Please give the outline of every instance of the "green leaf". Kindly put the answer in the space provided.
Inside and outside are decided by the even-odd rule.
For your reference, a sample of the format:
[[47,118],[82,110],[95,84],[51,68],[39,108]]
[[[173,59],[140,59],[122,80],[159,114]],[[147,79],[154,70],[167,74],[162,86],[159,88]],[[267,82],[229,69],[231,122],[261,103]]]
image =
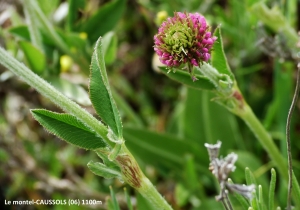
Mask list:
[[96,44],[94,52],[92,56],[91,68],[90,79],[90,98],[95,109],[97,113],[119,139],[122,139],[122,125],[121,118],[111,93],[107,76],[106,71],[104,60],[103,53],[101,38],[100,37]]
[[25,56],[29,66],[36,74],[41,75],[44,71],[46,67],[46,58],[44,54],[38,49],[30,43],[26,41],[20,41],[19,44],[24,53]]
[[117,49],[117,37],[114,32],[109,32],[104,35],[102,40],[103,46],[103,52],[105,56],[104,58],[107,65],[109,65],[113,63],[116,57]]
[[[271,171],[271,178],[269,190],[269,209],[274,209],[274,199],[276,184],[276,173],[275,169],[272,168]],[[300,197],[299,198],[300,200]]]
[[215,96],[212,92],[200,91],[188,88],[183,96],[183,106],[178,121],[181,133],[188,141],[196,142],[198,144],[210,143],[214,143],[220,140],[227,143],[222,145],[222,151],[227,152],[231,151],[233,147],[237,146],[241,148],[244,145],[239,143],[242,139],[235,116],[234,116],[227,110],[223,107],[210,100]]
[[30,41],[30,34],[27,26],[23,25],[19,26],[13,27],[9,29],[9,33],[10,33],[14,35],[27,41]]
[[[13,27],[9,29],[9,33],[10,33],[15,36],[22,39],[23,40],[28,41],[32,40],[30,39],[30,35],[28,27],[24,25],[20,25],[20,26]],[[44,44],[46,44],[50,45],[55,46],[55,42],[52,41],[50,37],[49,39],[49,34],[45,34],[42,30],[41,36],[42,34],[42,39]]]
[[247,166],[245,169],[245,174],[247,186],[248,185],[255,184],[253,185],[257,186],[257,183],[255,178],[253,174]]
[[30,111],[33,116],[46,130],[73,145],[86,149],[95,149],[99,148],[106,147],[106,145],[102,138],[98,136],[75,117],[69,114],[63,114],[57,113],[42,109],[35,109]]
[[97,149],[95,150],[96,154],[100,157],[105,165],[110,168],[117,168],[118,166],[114,161],[110,161],[108,157],[108,156],[110,152],[108,149],[100,148],[102,149]]
[[[194,192],[201,189],[200,186],[199,178],[198,174],[196,170],[196,166],[194,158],[192,155],[187,155],[183,157],[184,159],[183,175],[185,183],[188,188],[191,192]],[[204,195],[203,192],[202,195]]]
[[89,96],[85,89],[79,85],[75,84],[72,83],[67,80],[60,78],[49,78],[48,81],[49,82],[57,89],[66,96],[82,105],[87,106],[91,105],[91,100],[90,102]]
[[105,165],[99,162],[90,161],[87,165],[90,170],[96,175],[103,177],[106,179],[119,178],[119,179],[121,178],[121,174],[120,170],[117,170],[120,168],[114,168],[108,167]]
[[183,84],[187,86],[195,89],[204,90],[213,90],[217,89],[215,87],[207,78],[200,75],[195,75],[195,77],[199,80],[197,80],[194,82],[193,82],[189,73],[188,72],[177,69],[175,73],[173,72],[168,72],[171,70],[166,67],[160,67],[161,71],[167,76],[171,79]]
[[[72,52],[81,53],[80,51],[84,51],[87,46],[87,40],[81,38],[79,33],[69,32],[67,32],[63,30],[58,29],[56,30],[59,35],[64,41],[66,45],[70,48],[72,48]],[[89,57],[90,59],[90,54]]]
[[[253,174],[252,173],[249,168],[245,168],[245,174],[247,186],[248,185],[254,184],[257,188],[257,183],[255,178]],[[257,194],[258,189],[256,189],[255,196],[252,200],[251,202],[251,206],[255,209],[260,210],[258,196],[258,192]]]
[[215,30],[214,34],[217,38],[217,39],[213,46],[211,62],[212,66],[217,69],[219,73],[225,74],[230,76],[232,80],[234,80],[234,76],[232,73],[228,64],[226,56],[224,52],[223,46],[223,42],[221,34],[221,28],[219,27]]
[[104,5],[101,7],[99,9],[91,18],[83,22],[80,28],[80,31],[83,31],[89,34],[89,40],[93,43],[97,40],[99,36],[102,36],[113,29],[122,16],[124,11],[125,11],[126,1],[124,0],[114,0],[116,1],[109,2]]
[[197,170],[204,174],[211,175],[207,168],[208,164],[208,157],[207,152],[204,147],[199,146],[198,144],[194,144],[183,139],[180,139],[173,135],[156,133],[145,129],[133,128],[126,127],[124,130],[124,137],[126,140],[126,144],[132,153],[137,156],[148,164],[152,164],[156,166],[159,164],[173,169],[177,169],[181,171],[183,166],[186,163],[182,157],[188,154],[194,155],[196,165],[195,166]]
[[263,198],[263,192],[262,187],[260,184],[258,187],[258,201],[259,209],[264,210],[265,208],[265,206]]

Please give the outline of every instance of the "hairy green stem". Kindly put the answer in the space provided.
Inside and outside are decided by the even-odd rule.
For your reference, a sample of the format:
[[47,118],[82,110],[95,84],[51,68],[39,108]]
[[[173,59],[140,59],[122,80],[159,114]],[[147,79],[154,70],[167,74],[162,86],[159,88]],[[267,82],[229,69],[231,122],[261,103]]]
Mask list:
[[21,78],[28,84],[34,88],[44,96],[51,100],[52,102],[56,104],[65,111],[75,116],[90,128],[103,138],[103,139],[109,146],[113,147],[114,143],[110,141],[107,137],[107,129],[105,125],[104,125],[85,110],[83,109],[77,104],[65,96],[42,78],[35,74],[29,69],[24,65],[18,61],[2,48],[0,46],[0,63],[5,67],[14,73]]
[[287,167],[285,161],[270,135],[266,130],[261,123],[257,118],[248,104],[244,102],[243,110],[239,112],[240,113],[238,115],[242,118],[252,131],[259,141],[260,143],[267,152],[271,159],[277,167],[278,170],[282,177],[287,180],[288,179],[286,167]]

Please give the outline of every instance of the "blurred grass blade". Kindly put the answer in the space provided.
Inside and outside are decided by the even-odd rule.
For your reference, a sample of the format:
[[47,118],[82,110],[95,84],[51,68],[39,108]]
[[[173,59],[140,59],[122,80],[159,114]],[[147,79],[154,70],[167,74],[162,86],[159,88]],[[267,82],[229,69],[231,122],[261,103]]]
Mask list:
[[48,81],[49,82],[58,90],[66,96],[71,99],[85,106],[87,106],[91,105],[91,100],[90,102],[89,96],[85,89],[79,85],[75,84],[72,83],[67,80],[60,78],[54,77],[56,78],[49,78]]
[[82,24],[80,27],[80,31],[86,32],[89,36],[89,40],[93,43],[97,40],[99,36],[103,36],[106,33],[112,30],[116,25],[122,16],[125,10],[126,5],[126,1],[124,0],[115,0],[110,2],[109,2],[99,8],[91,18],[82,22]]
[[[249,168],[245,168],[245,174],[247,186],[248,185],[254,184],[257,187],[256,179],[254,177],[252,173]],[[256,189],[255,193],[255,197],[253,198],[251,202],[251,207],[252,205],[253,209],[257,210],[261,210],[259,204],[258,193],[258,189]]]
[[95,109],[97,113],[101,118],[109,127],[118,138],[118,139],[122,139],[122,124],[120,116],[114,100],[111,93],[109,83],[107,76],[102,46],[102,41],[100,37],[96,44],[94,52],[92,57],[90,77],[90,83],[89,87],[90,91],[90,98]]
[[214,34],[217,38],[217,39],[213,46],[211,62],[212,66],[219,72],[230,76],[232,80],[234,80],[234,76],[232,73],[228,64],[226,56],[224,52],[223,46],[223,42],[221,34],[221,30],[220,26],[216,28]]
[[124,191],[127,204],[128,210],[133,210],[133,207],[131,201],[130,195],[129,195],[127,190],[124,186]]
[[247,186],[248,185],[255,184],[253,185],[257,186],[256,179],[255,179],[253,174],[247,166],[245,169],[245,174]]
[[263,194],[263,190],[261,185],[259,185],[258,188],[258,201],[259,209],[264,210],[266,210],[264,203]]
[[106,179],[119,178],[120,180],[122,176],[121,175],[120,169],[116,167],[114,168],[108,167],[105,165],[99,162],[90,161],[87,165],[90,170],[96,175],[103,177]]
[[276,173],[275,169],[272,168],[271,171],[271,178],[269,190],[269,209],[274,209],[274,198],[275,194],[276,182]]
[[292,187],[293,191],[294,200],[295,202],[297,207],[299,207],[300,205],[300,188],[299,183],[293,171],[293,189]]
[[186,156],[184,158],[185,162],[183,170],[183,174],[186,186],[187,186],[189,191],[194,192],[201,197],[205,197],[205,195],[202,184],[199,180],[199,176],[197,170],[196,171],[196,166],[194,158],[192,155],[184,155]]
[[[43,47],[41,34],[39,30],[38,23],[38,19],[36,16],[36,14],[30,4],[26,3],[24,5],[24,11],[26,19],[27,19],[29,32],[30,34],[30,39],[32,43],[32,45],[36,47],[38,49],[43,53],[44,53],[44,49]],[[23,0],[26,1],[28,0]]]
[[45,15],[39,6],[39,5],[36,0],[28,0],[24,1],[24,4],[28,4],[29,7],[31,7],[33,12],[34,12],[37,19],[38,23],[42,28],[40,29],[44,30],[45,33],[56,43],[59,48],[65,52],[69,52],[69,48],[67,46],[61,38],[56,32],[52,24],[50,23]]
[[42,51],[41,51],[30,43],[31,42],[24,41],[20,41],[19,43],[20,47],[23,51],[29,66],[36,74],[41,75],[44,71],[46,67],[46,58]]
[[108,187],[110,188],[110,193],[112,201],[113,207],[114,210],[120,210],[119,203],[118,205],[117,199],[113,190],[112,186]]
[[176,81],[189,87],[200,90],[215,90],[215,87],[206,77],[199,75],[196,74],[195,76],[197,79],[194,83],[189,73],[185,71],[177,69],[175,73],[171,71],[169,73],[170,69],[165,67],[160,67],[160,70],[167,76],[171,79]]
[[30,111],[33,116],[46,130],[73,145],[86,149],[95,149],[105,147],[107,146],[100,136],[98,136],[88,128],[80,121],[72,115],[68,114],[63,114],[57,113],[42,109],[35,109]]
[[183,207],[183,206],[187,205],[187,202],[188,204],[190,198],[192,197],[190,196],[194,196],[190,193],[193,191],[188,190],[184,184],[180,183],[176,183],[174,195],[176,203],[179,207]]

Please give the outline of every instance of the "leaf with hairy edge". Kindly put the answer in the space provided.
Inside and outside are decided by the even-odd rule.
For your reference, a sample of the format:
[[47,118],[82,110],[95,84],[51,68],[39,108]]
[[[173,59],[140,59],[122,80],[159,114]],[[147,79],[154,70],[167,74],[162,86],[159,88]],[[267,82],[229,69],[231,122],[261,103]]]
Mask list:
[[121,174],[120,170],[117,170],[120,168],[112,168],[108,167],[103,164],[99,162],[90,161],[87,165],[90,170],[95,174],[99,176],[104,177],[106,179],[116,178],[121,178]]
[[101,118],[103,122],[107,124],[114,134],[120,139],[122,139],[122,125],[121,118],[110,90],[108,78],[107,77],[103,54],[101,38],[99,38],[97,42],[92,56],[90,78],[90,82],[89,86],[90,92],[90,98],[93,105],[97,113]]
[[230,76],[230,78],[234,80],[234,76],[231,71],[229,66],[227,60],[225,53],[224,54],[223,44],[220,27],[217,27],[213,35],[217,37],[217,39],[213,46],[211,62],[212,66],[220,72],[220,73],[225,74]]
[[85,149],[89,149],[93,150],[98,148],[102,148],[107,146],[101,137],[92,131],[74,116],[69,114],[62,113],[57,113],[42,109],[35,109],[30,111],[33,116],[46,130],[71,144]]
[[174,73],[165,67],[160,67],[160,70],[167,76],[173,80],[174,80],[187,86],[195,89],[204,90],[216,90],[215,86],[205,77],[197,74],[194,76],[199,80],[197,80],[194,82],[193,82],[189,73],[181,70],[176,69],[176,72]]

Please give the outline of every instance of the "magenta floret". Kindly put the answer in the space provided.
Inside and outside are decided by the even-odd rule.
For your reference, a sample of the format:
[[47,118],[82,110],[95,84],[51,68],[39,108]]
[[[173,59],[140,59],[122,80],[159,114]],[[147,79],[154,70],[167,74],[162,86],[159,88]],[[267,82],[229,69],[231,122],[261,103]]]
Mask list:
[[207,62],[211,57],[210,53],[214,43],[217,38],[212,35],[209,27],[204,17],[198,13],[187,13],[175,12],[173,17],[169,18],[164,22],[162,24],[158,30],[158,34],[154,35],[154,50],[158,55],[161,62],[166,65],[170,67],[177,67],[184,63],[188,63],[194,66],[199,66],[203,62]]

